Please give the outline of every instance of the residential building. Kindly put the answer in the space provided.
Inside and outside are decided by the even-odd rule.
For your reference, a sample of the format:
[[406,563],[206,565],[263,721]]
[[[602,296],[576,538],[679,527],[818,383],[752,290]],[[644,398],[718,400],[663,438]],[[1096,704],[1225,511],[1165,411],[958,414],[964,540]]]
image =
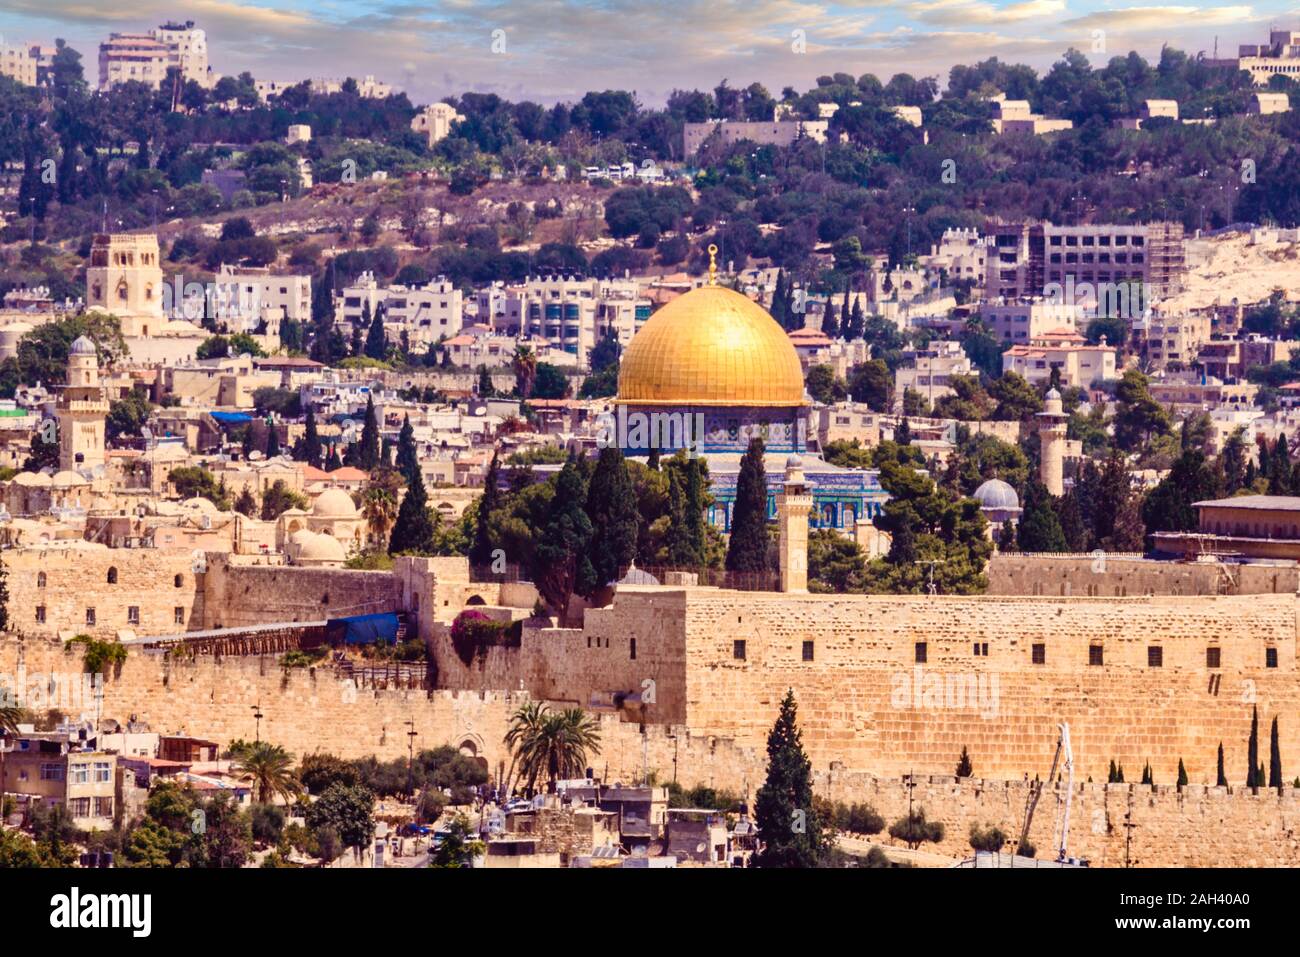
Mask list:
[[789,146],[801,137],[807,137],[817,142],[824,142],[829,124],[827,120],[788,119],[767,121],[742,121],[720,120],[684,124],[684,154],[688,159],[694,156],[708,139],[716,135],[721,145],[728,146],[747,140],[760,145]]
[[5,76],[25,86],[36,86],[38,79],[38,62],[32,51],[40,49],[29,44],[2,44],[0,48],[0,76]]
[[65,732],[29,733],[19,735],[5,755],[1,792],[16,796],[26,819],[37,805],[52,806],[61,805],[69,812],[73,826],[85,830],[108,829],[112,827],[118,786],[117,755],[103,751],[76,750]]
[[1076,304],[1033,298],[1023,298],[1012,301],[993,301],[981,305],[979,315],[984,324],[998,340],[1015,344],[1027,344],[1051,331],[1066,329],[1078,331],[1083,313],[1082,308]]
[[1290,111],[1289,94],[1278,92],[1255,92],[1247,109],[1249,115],[1267,115]]
[[1249,73],[1256,86],[1266,86],[1273,76],[1284,76],[1300,82],[1300,32],[1284,30],[1271,30],[1267,44],[1241,44],[1237,59],[1209,60],[1210,64]]
[[935,340],[924,348],[904,351],[901,363],[895,371],[895,384],[894,397],[896,406],[901,410],[905,390],[910,390],[920,394],[931,407],[937,399],[954,393],[949,383],[953,376],[973,375],[974,369],[960,342],[949,340]]
[[114,33],[99,47],[99,90],[107,90],[127,82],[140,82],[155,88],[160,87],[166,78],[167,71],[171,63],[171,54],[167,45],[150,34],[136,34]]
[[463,293],[449,280],[440,276],[421,286],[381,286],[370,271],[362,273],[353,285],[344,288],[336,303],[336,322],[345,325],[349,336],[353,327],[373,318],[381,304],[384,308],[385,329],[390,341],[397,342],[405,333],[410,347],[427,347],[443,338],[457,336],[464,324]]
[[1116,349],[1108,346],[1088,344],[1084,337],[1069,329],[1064,328],[1051,331],[1033,339],[1028,345],[1016,345],[1003,352],[1003,372],[1014,371],[1036,386],[1050,381],[1053,369],[1059,370],[1062,386],[1088,388],[1096,383],[1116,378]]
[[427,106],[412,119],[411,127],[414,131],[425,133],[429,148],[448,135],[453,124],[465,119],[451,104],[439,102]]
[[1071,129],[1073,121],[1062,119],[1052,119],[1032,113],[1029,102],[1022,100],[1006,100],[1000,94],[994,101],[995,115],[992,121],[994,132],[1002,134],[1009,133],[1026,133],[1037,135]]
[[219,308],[216,318],[230,333],[241,332],[267,337],[273,348],[278,347],[281,321],[288,320],[305,324],[311,321],[311,277],[307,275],[274,275],[265,267],[241,267],[223,264],[214,278]]
[[[1096,309],[1117,297],[1124,298],[1117,309],[1107,309],[1112,315],[1121,312],[1128,318],[1139,314],[1147,302],[1168,296],[1179,289],[1186,269],[1183,228],[1179,222],[1138,225],[1106,225],[1058,226],[1047,223],[999,223],[992,226],[992,247],[987,264],[985,294],[991,298],[1018,298],[1026,296],[1046,296]],[[1141,283],[1140,290],[1129,290],[1129,283]]]

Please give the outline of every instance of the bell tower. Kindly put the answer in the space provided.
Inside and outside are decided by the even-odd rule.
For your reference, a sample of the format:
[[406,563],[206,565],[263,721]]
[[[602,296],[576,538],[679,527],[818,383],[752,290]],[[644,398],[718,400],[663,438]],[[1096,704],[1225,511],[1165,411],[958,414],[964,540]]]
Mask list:
[[158,241],[156,235],[118,234],[99,234],[94,237],[89,265],[86,272],[86,308],[109,313],[119,318],[123,335],[128,338],[156,336],[166,321],[163,298],[164,284],[160,265]]
[[1059,392],[1054,387],[1045,396],[1044,411],[1037,414],[1040,443],[1040,475],[1042,483],[1052,495],[1058,497],[1064,495],[1064,447],[1066,439],[1068,418],[1063,412],[1062,400]]

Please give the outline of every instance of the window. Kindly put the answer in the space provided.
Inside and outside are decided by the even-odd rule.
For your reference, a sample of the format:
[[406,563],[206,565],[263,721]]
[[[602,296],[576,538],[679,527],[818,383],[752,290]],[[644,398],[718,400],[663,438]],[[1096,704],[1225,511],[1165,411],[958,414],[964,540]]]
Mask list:
[[45,572],[39,572],[37,576],[37,588],[45,588],[47,584],[47,576]]
[[78,764],[69,766],[69,783],[76,784],[87,784],[90,780],[90,764]]
[[1161,646],[1148,646],[1148,667],[1162,667],[1163,663],[1163,650]]
[[630,638],[630,660],[636,660],[637,654],[636,638]]
[[40,765],[40,780],[51,781],[64,781],[64,769],[63,765],[55,763],[44,763]]
[[1031,647],[1031,660],[1033,664],[1045,664],[1045,643],[1034,643]]
[[90,816],[91,808],[91,800],[88,796],[83,798],[73,798],[68,801],[68,806],[70,814],[74,817],[86,817]]
[[1206,667],[1210,669],[1217,669],[1221,667],[1221,648],[1214,646],[1206,647]]
[[113,799],[110,797],[94,797],[94,816],[107,818],[113,816]]
[[1103,646],[1099,645],[1091,645],[1089,648],[1089,665],[1095,666],[1099,666],[1103,665]]
[[973,654],[977,656],[988,657],[988,646],[987,642],[975,642],[973,645]]
[[183,587],[183,575],[177,574],[174,578],[174,587],[179,588]]
[[35,610],[35,619],[37,623],[45,623],[46,619],[46,608],[43,606],[37,606]]
[[746,640],[733,640],[733,659],[738,660],[746,660]]
[[802,642],[802,661],[809,662],[814,660],[814,642],[810,640],[806,640]]
[[94,779],[96,783],[106,783],[111,781],[112,764],[109,762],[94,762]]
[[96,626],[96,613],[94,608],[86,608],[85,622],[87,626]]
[[139,606],[128,606],[128,611],[127,618],[128,624],[135,625],[139,625],[140,621]]
[[915,645],[915,662],[923,664],[927,662],[927,642],[917,642]]
[[1266,648],[1266,668],[1278,668],[1278,659],[1276,647]]
[[174,624],[185,624],[184,608],[182,607],[174,607]]

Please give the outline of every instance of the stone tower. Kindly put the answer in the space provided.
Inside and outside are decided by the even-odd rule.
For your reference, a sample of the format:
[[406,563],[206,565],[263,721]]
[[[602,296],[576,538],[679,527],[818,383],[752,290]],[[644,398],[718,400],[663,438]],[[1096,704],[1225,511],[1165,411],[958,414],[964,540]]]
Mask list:
[[89,264],[86,275],[87,291],[86,298],[87,308],[106,312],[119,317],[123,336],[130,338],[155,336],[165,323],[164,306],[164,280],[160,265],[158,241],[156,235],[114,234],[99,234],[94,237]]
[[1064,495],[1064,448],[1067,432],[1067,417],[1063,412],[1061,394],[1053,387],[1045,396],[1044,411],[1037,414],[1040,443],[1040,479],[1051,495],[1058,496]]
[[60,453],[60,470],[86,471],[102,466],[105,461],[105,424],[109,406],[98,380],[98,358],[95,343],[83,335],[73,343],[68,358],[68,383],[60,397],[57,410]]
[[806,485],[800,458],[792,454],[787,460],[782,489],[776,497],[779,533],[781,592],[806,594],[808,565],[807,557],[809,528],[808,519],[814,500]]

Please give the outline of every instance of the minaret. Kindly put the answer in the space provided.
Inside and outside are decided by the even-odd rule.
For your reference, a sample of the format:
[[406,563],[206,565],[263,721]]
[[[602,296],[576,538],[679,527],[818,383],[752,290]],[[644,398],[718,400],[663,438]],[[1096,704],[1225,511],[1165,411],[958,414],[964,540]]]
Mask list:
[[782,489],[776,497],[779,533],[781,591],[787,593],[807,593],[807,557],[809,527],[808,520],[813,504],[813,498],[806,485],[799,456],[791,455],[787,460]]
[[81,336],[71,345],[68,360],[68,383],[59,399],[57,412],[60,455],[60,470],[87,471],[103,465],[105,461],[105,423],[109,408],[98,379],[98,359],[96,346],[89,337]]
[[1044,411],[1037,414],[1040,443],[1040,479],[1051,494],[1058,497],[1064,494],[1064,445],[1067,433],[1067,417],[1063,412],[1061,394],[1053,387],[1045,396]]

